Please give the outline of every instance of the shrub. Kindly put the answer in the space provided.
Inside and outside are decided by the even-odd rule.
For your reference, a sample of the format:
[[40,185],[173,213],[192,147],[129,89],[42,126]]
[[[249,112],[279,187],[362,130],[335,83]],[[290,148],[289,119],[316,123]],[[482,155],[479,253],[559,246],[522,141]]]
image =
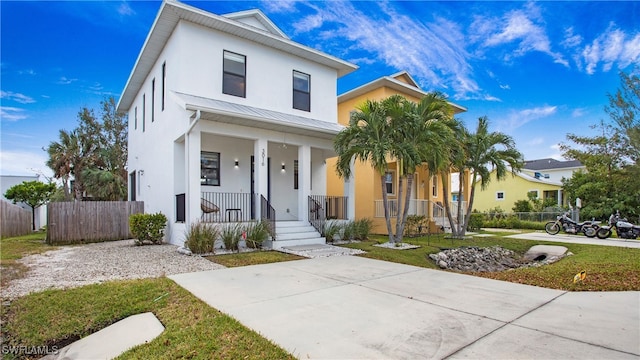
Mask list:
[[357,240],[367,240],[372,228],[373,222],[371,219],[367,218],[363,218],[353,222],[354,232],[353,237]]
[[409,236],[416,235],[422,232],[422,229],[427,229],[428,223],[426,216],[422,215],[408,215],[407,218],[405,227],[404,231],[404,235]]
[[335,236],[340,234],[341,231],[343,226],[340,222],[334,221],[327,221],[324,225],[323,232],[323,236],[325,237],[327,241],[333,243],[334,241]]
[[484,215],[480,213],[475,212],[470,214],[470,216],[468,224],[468,229],[471,231],[477,231],[481,229],[482,226],[483,228]]
[[136,241],[136,245],[142,245],[146,242],[150,242],[153,244],[161,244],[164,236],[164,232],[166,225],[167,219],[165,215],[161,213],[154,214],[134,214],[129,217],[130,230],[133,236]]
[[247,247],[254,248],[258,249],[262,247],[263,242],[268,239],[269,235],[269,222],[262,220],[256,222],[252,222],[247,225],[244,229],[246,236],[246,243]]
[[353,240],[356,232],[356,227],[355,222],[349,222],[345,224],[343,224],[342,229],[341,236],[341,240],[345,241],[349,241]]
[[225,249],[233,251],[238,251],[239,242],[243,233],[243,227],[239,222],[234,224],[226,224],[222,229],[221,233],[221,237],[225,247]]
[[187,247],[192,253],[197,254],[209,253],[213,252],[215,240],[220,236],[218,228],[211,224],[203,223],[198,221],[191,224],[186,234],[185,247]]

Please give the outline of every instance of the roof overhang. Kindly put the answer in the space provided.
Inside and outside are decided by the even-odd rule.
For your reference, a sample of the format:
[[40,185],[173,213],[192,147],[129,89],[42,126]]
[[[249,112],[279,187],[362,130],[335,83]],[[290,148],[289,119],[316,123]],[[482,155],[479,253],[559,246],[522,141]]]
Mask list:
[[[412,86],[404,82],[398,80],[394,78],[398,74],[390,76],[385,76],[372,81],[361,86],[346,92],[338,96],[338,104],[358,97],[382,87],[386,87],[417,98],[421,98],[429,94],[428,93],[417,87]],[[464,107],[451,102],[447,102],[453,107],[455,115],[466,111],[468,110]]]
[[200,111],[200,119],[232,124],[280,132],[309,136],[324,139],[333,139],[344,127],[339,124],[260,108],[228,102],[216,99],[201,97],[177,92],[173,92],[185,110]]
[[125,86],[117,106],[117,112],[127,112],[136,96],[175,28],[180,21],[186,21],[252,41],[335,69],[339,78],[357,69],[356,65],[295,42],[285,37],[266,31],[257,28],[229,18],[211,13],[173,0],[164,0],[143,46]]

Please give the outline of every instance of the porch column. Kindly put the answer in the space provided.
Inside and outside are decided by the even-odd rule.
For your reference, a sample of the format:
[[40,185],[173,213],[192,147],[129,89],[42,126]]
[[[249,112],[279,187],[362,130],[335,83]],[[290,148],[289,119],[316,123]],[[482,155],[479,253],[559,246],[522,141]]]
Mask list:
[[185,142],[186,152],[185,150],[186,177],[185,182],[187,190],[186,202],[186,223],[189,224],[200,219],[201,213],[200,202],[201,204],[201,166],[200,162],[201,152],[201,136],[200,125],[198,122],[185,137]]
[[298,180],[299,184],[298,197],[298,220],[308,221],[308,198],[311,194],[311,149],[309,145],[302,145],[298,147]]
[[563,190],[559,189],[557,191],[557,205],[561,207],[563,202],[562,195],[562,191]]
[[268,151],[268,141],[265,139],[256,139],[254,142],[254,176],[255,185],[254,190],[256,193],[256,216],[258,219],[262,217],[260,204],[261,195],[267,198],[268,194],[268,173],[269,169],[267,165],[269,156]]
[[344,179],[344,189],[343,193],[347,198],[347,214],[348,220],[355,221],[355,204],[356,200],[355,191],[355,178],[354,159],[352,159],[350,163],[351,177]]

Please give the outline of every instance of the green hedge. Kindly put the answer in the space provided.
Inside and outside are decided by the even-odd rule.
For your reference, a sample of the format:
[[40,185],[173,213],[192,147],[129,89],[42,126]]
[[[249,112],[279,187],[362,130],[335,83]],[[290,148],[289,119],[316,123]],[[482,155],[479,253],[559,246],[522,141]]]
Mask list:
[[134,214],[129,217],[130,230],[135,240],[137,245],[143,245],[146,243],[161,244],[164,237],[164,232],[168,218],[163,213],[157,213],[155,214]]

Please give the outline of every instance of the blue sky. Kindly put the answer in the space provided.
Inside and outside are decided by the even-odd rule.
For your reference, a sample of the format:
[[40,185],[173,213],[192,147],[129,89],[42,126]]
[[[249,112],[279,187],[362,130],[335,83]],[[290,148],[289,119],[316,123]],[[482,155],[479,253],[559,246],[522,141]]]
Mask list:
[[[293,40],[357,64],[361,69],[338,80],[338,92],[342,93],[379,77],[407,70],[425,90],[441,90],[453,101],[467,108],[468,112],[459,116],[473,130],[478,117],[488,115],[492,130],[502,131],[514,137],[517,146],[528,159],[561,156],[556,145],[566,140],[565,133],[594,134],[588,126],[608,119],[603,109],[607,102],[607,93],[614,93],[619,86],[619,71],[640,71],[634,64],[640,64],[640,2],[561,2],[355,1],[183,1],[218,15],[258,7]],[[99,102],[106,96],[119,97],[160,6],[156,1],[1,1],[0,104],[1,145],[0,174],[7,175],[52,174],[44,164],[47,157],[42,148],[56,140],[60,129],[76,128],[78,111],[83,107],[99,110]]]

